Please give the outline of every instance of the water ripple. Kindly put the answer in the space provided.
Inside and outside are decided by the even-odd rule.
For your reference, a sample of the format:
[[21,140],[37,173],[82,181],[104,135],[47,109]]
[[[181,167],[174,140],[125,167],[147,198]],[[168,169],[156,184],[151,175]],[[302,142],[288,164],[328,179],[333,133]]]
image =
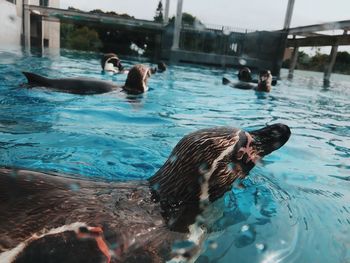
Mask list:
[[[350,197],[349,193],[350,155],[350,77],[332,74],[332,86],[328,89],[322,88],[322,74],[298,71],[293,81],[285,79],[286,71],[282,71],[282,79],[269,94],[229,88],[220,84],[224,74],[233,79],[234,72],[187,65],[170,66],[164,74],[156,74],[149,80],[150,92],[141,96],[121,96],[115,93],[92,96],[80,96],[37,89],[29,89],[24,85],[25,79],[21,72],[29,69],[34,72],[53,77],[84,76],[124,83],[126,75],[113,76],[101,73],[97,54],[93,53],[62,50],[61,55],[39,54],[26,55],[21,52],[0,52],[0,164],[42,170],[47,170],[87,177],[97,177],[110,180],[145,179],[154,174],[165,161],[176,144],[185,134],[200,129],[219,125],[241,127],[251,130],[257,129],[267,124],[281,122],[290,126],[292,133],[290,140],[285,146],[268,156],[253,169],[249,178],[243,181],[245,189],[234,189],[226,194],[216,205],[222,208],[222,215],[210,226],[207,243],[198,262],[254,262],[349,262]],[[132,65],[136,61],[124,61],[126,66]]]

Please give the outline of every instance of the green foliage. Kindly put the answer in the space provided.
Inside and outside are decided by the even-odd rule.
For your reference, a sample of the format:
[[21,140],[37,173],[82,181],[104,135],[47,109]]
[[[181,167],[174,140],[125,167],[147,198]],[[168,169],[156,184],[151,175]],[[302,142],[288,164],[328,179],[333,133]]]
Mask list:
[[97,32],[96,31],[85,26],[79,27],[75,25],[62,23],[61,26],[61,44],[63,48],[88,51],[99,51],[102,46],[102,43]]
[[336,63],[334,67],[334,71],[337,72],[345,74],[350,74],[350,54],[347,52],[338,52],[336,58]]
[[100,9],[93,9],[95,10],[91,10],[90,13],[97,14],[106,14]]
[[68,10],[73,11],[77,11],[84,12],[81,10],[74,7],[70,6],[69,5]]
[[156,10],[156,14],[154,18],[154,21],[157,22],[161,22],[159,23],[163,22],[163,8],[162,1],[160,0],[158,4],[158,6]]
[[311,59],[309,55],[302,51],[299,51],[298,54],[298,63],[303,64],[301,65],[306,65],[310,62],[310,58]]
[[182,19],[182,23],[186,25],[195,25],[196,17],[191,15],[192,14],[184,13],[183,12]]
[[[194,26],[199,25],[204,25],[201,21],[194,16],[188,13],[184,12],[182,15],[182,25]],[[174,23],[175,21],[175,16],[172,16],[169,21],[170,23]]]
[[316,52],[316,54],[312,57],[311,58],[308,66],[312,69],[318,71],[324,71],[325,69],[325,67],[328,63],[329,59],[329,55],[323,54],[319,53],[321,52]]
[[[307,70],[318,71],[323,72],[328,64],[330,60],[329,55],[320,53],[320,51],[316,49],[316,54],[312,57],[302,51],[298,51],[298,59],[296,69]],[[336,61],[333,70],[335,73],[350,74],[350,54],[347,52],[338,52],[336,57]],[[290,63],[290,59],[286,59],[283,63],[282,67],[289,68]]]

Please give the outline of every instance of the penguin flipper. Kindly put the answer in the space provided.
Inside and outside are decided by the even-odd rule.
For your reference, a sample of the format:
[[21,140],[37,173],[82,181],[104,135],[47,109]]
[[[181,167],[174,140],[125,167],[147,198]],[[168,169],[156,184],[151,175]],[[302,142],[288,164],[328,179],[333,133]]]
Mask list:
[[34,73],[28,72],[21,72],[24,74],[28,81],[28,84],[35,86],[42,86],[46,87],[50,86],[50,83],[48,78],[44,77]]
[[224,77],[222,79],[222,84],[224,85],[228,85],[231,81]]

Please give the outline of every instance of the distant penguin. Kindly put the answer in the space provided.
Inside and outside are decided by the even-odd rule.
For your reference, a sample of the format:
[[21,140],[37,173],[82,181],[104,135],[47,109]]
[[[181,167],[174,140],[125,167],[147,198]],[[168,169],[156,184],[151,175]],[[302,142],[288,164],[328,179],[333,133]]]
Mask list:
[[261,70],[259,74],[258,86],[257,86],[256,90],[258,91],[269,92],[271,91],[272,81],[273,81],[271,72],[269,71],[271,70]]
[[257,81],[252,78],[250,69],[246,67],[243,67],[239,72],[237,76],[239,81],[231,81],[223,76],[222,83],[224,85],[228,85],[234,88],[241,89],[247,89],[245,90],[252,89],[258,91],[266,92],[270,92],[271,91],[271,87],[272,85],[276,85],[277,81],[273,79],[272,75],[270,71],[271,70],[261,70],[259,73],[259,77]]
[[148,91],[147,82],[151,74],[151,69],[145,65],[139,64],[131,68],[129,72],[126,80],[123,86],[116,84],[110,81],[107,81],[90,78],[82,78],[78,77],[74,78],[63,78],[53,79],[44,77],[33,73],[27,72],[23,72],[28,81],[28,84],[32,86],[39,86],[44,87],[55,91],[83,95],[101,94],[117,90],[122,90],[130,94],[140,94]]
[[251,74],[251,70],[247,67],[243,67],[243,68],[239,70],[238,77],[239,80],[241,81],[248,82],[252,82],[253,80]]
[[152,74],[158,73],[162,73],[162,72],[166,71],[167,67],[165,63],[161,61],[159,62],[158,62],[156,67],[152,68]]
[[104,72],[121,73],[127,73],[122,65],[120,60],[116,54],[112,53],[106,53],[108,54],[103,54],[101,58],[101,65],[102,69]]
[[167,67],[165,63],[162,61],[161,61],[157,63],[157,72],[161,73],[162,72],[166,71]]

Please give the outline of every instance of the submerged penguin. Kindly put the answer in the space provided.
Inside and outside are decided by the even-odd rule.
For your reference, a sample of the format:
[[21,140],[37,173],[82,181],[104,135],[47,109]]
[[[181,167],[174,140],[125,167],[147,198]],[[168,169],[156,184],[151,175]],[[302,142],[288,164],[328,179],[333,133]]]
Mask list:
[[[199,130],[184,137],[174,148],[168,159],[155,175],[146,181],[110,182],[83,180],[58,174],[37,172],[12,168],[0,168],[0,262],[67,262],[164,262],[168,260],[179,262],[190,259],[194,260],[200,251],[204,237],[197,232],[203,233],[210,223],[205,215],[209,211],[212,203],[230,190],[234,182],[245,178],[261,158],[284,145],[290,137],[290,130],[287,125],[275,124],[252,132],[247,132],[234,128],[222,127]],[[185,242],[192,244],[186,249],[175,249],[172,245]]]
[[162,61],[161,61],[157,63],[157,66],[152,69],[152,74],[158,73],[162,73],[166,71],[167,67],[165,63]]
[[109,92],[117,90],[124,91],[131,94],[139,94],[143,93],[148,90],[147,83],[148,79],[151,75],[151,69],[144,65],[138,64],[133,67],[129,72],[126,80],[123,86],[118,85],[110,81],[107,81],[90,78],[82,78],[78,77],[74,78],[64,78],[54,79],[48,78],[32,73],[27,72],[23,72],[28,81],[28,84],[32,86],[39,86],[43,87],[48,88],[55,91],[75,94],[84,95],[100,94]]
[[261,70],[259,74],[259,79],[255,80],[252,78],[250,69],[246,67],[244,67],[239,71],[238,76],[238,82],[233,82],[228,79],[224,77],[223,76],[222,82],[224,85],[228,85],[234,88],[243,89],[252,89],[258,91],[266,92],[270,92],[271,91],[271,87],[273,84],[273,86],[277,84],[276,80],[273,80],[272,74],[271,74],[270,70]]

